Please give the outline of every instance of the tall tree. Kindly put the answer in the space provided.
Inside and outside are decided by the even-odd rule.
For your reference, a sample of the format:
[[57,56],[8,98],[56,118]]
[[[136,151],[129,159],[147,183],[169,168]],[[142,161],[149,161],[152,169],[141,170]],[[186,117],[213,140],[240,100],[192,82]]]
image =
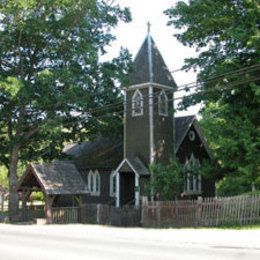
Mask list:
[[120,91],[116,88],[117,82],[121,80],[128,68],[129,56],[128,52],[123,50],[120,56],[111,62],[99,63],[99,56],[105,53],[105,47],[115,38],[111,34],[111,28],[115,27],[120,19],[127,22],[131,19],[129,10],[120,8],[114,1],[90,0],[29,0],[0,0],[0,141],[0,163],[8,168],[9,180],[9,217],[12,222],[17,214],[18,198],[16,191],[17,179],[17,167],[20,160],[28,161],[38,158],[54,158],[62,148],[62,144],[66,141],[93,135],[108,125],[111,120],[117,121],[112,114],[108,120],[99,116],[105,112],[100,107],[112,102],[120,101]]
[[260,171],[259,167],[260,155],[259,114],[260,92],[259,88],[260,72],[260,40],[259,33],[260,15],[259,0],[221,0],[217,1],[211,0],[191,0],[187,2],[180,1],[174,6],[165,11],[169,19],[168,25],[181,30],[175,35],[179,41],[185,45],[197,48],[199,55],[195,58],[186,59],[184,68],[188,69],[199,68],[198,80],[199,86],[196,92],[182,101],[181,109],[201,101],[205,104],[202,113],[203,118],[202,122],[213,150],[221,168],[220,175],[225,180],[232,178],[239,178],[237,190],[241,192],[248,191],[252,188],[260,188]]

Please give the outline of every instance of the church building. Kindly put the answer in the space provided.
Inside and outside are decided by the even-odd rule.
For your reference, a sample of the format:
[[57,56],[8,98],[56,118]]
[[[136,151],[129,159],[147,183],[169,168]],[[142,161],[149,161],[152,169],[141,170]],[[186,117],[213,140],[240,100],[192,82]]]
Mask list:
[[[79,144],[72,144],[66,148],[66,153],[72,156],[77,167],[87,184],[90,192],[86,202],[94,202],[114,204],[118,206],[129,204],[139,205],[141,196],[145,194],[145,187],[152,175],[149,169],[151,164],[156,163],[167,164],[170,158],[177,158],[185,167],[190,164],[200,165],[204,159],[211,160],[209,149],[195,116],[174,117],[174,93],[178,88],[158,49],[149,31],[133,63],[133,70],[129,75],[129,85],[123,88],[125,99],[124,139],[119,141],[100,138],[93,142],[86,142]],[[185,180],[183,196],[197,195],[206,196],[214,196],[214,183],[208,180],[204,180],[199,176],[188,175]]]
[[[188,169],[193,165],[200,166],[203,160],[211,160],[210,151],[195,116],[174,117],[174,96],[177,86],[158,49],[149,31],[135,58],[132,71],[129,75],[129,85],[123,87],[125,100],[124,104],[124,131],[123,140],[113,140],[107,137],[99,137],[95,141],[67,145],[64,151],[73,160],[69,163],[77,167],[70,166],[74,172],[78,170],[77,179],[73,184],[73,190],[70,190],[70,180],[65,180],[71,175],[67,172],[63,179],[62,170],[67,168],[66,163],[61,161],[49,165],[45,164],[40,167],[34,164],[25,173],[19,185],[20,189],[32,184],[27,179],[26,175],[35,176],[35,182],[39,187],[46,183],[50,183],[47,171],[52,170],[52,179],[56,171],[59,178],[55,179],[55,188],[59,184],[68,187],[52,202],[56,205],[66,206],[69,201],[73,202],[71,195],[76,193],[77,187],[80,187],[83,203],[100,203],[119,206],[128,205],[140,206],[141,195],[145,195],[145,187],[152,176],[150,165],[154,163],[168,164],[170,158],[175,158]],[[215,190],[214,182],[203,178],[199,175],[193,175],[187,170],[182,196],[214,196]],[[43,179],[42,183],[38,182]]]

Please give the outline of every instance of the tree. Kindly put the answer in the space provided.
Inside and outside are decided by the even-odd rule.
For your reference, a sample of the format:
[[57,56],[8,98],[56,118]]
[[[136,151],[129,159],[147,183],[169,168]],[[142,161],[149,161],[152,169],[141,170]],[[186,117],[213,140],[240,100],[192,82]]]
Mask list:
[[179,108],[183,109],[199,102],[203,102],[202,117],[201,123],[203,127],[221,171],[219,178],[226,180],[230,178],[239,178],[237,190],[247,191],[253,188],[260,188],[259,183],[260,170],[258,162],[260,161],[259,116],[260,91],[259,84],[260,65],[259,56],[260,48],[259,25],[260,10],[258,0],[234,0],[230,1],[224,0],[217,1],[211,0],[191,0],[187,3],[180,1],[173,7],[165,11],[169,19],[168,25],[181,30],[175,35],[182,44],[195,47],[199,53],[198,57],[186,59],[184,69],[199,69],[197,91],[189,97],[185,98]]
[[1,168],[0,166],[0,186],[4,187],[5,188],[9,187],[8,186],[7,176],[7,172],[6,168],[2,166]]
[[100,117],[105,113],[101,106],[115,102],[121,101],[120,90],[116,87],[127,72],[130,55],[126,50],[122,50],[121,55],[112,61],[103,63],[99,62],[99,56],[105,53],[105,47],[115,38],[110,34],[111,28],[116,26],[119,20],[127,22],[131,19],[129,9],[122,9],[112,1],[78,0],[45,0],[41,1],[33,0],[0,0],[0,147],[0,163],[8,169],[9,183],[9,217],[12,222],[17,214],[18,197],[15,189],[17,185],[17,168],[19,161],[35,160],[39,158],[48,159],[56,157],[60,152],[64,142],[89,137],[101,132],[112,122],[119,124],[118,114],[111,114],[109,118]]
[[157,199],[164,200],[172,200],[180,196],[183,191],[184,177],[183,179],[184,174],[183,167],[176,160],[172,159],[171,159],[167,165],[157,164],[155,164],[151,165],[151,167],[152,177],[150,181],[149,188],[156,197]]

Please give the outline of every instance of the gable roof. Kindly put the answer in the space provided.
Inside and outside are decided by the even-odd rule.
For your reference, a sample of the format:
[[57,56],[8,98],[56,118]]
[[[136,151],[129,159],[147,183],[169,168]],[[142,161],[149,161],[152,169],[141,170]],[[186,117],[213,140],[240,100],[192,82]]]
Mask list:
[[195,115],[189,115],[191,116],[176,117],[175,120],[175,153],[177,153],[180,147],[190,128],[193,124],[195,130],[204,146],[204,147],[208,154],[211,159],[211,154],[209,146],[206,139],[205,138],[199,125]]
[[65,161],[54,161],[56,162],[39,164],[35,163],[31,163],[25,172],[20,181],[18,186],[18,190],[21,190],[22,188],[27,186],[28,179],[33,177],[36,179],[37,183],[47,195],[54,195],[77,194],[87,194],[88,190],[80,174],[73,163]]
[[177,88],[177,86],[161,55],[159,50],[149,32],[134,60],[132,72],[129,73],[128,78],[130,86],[144,83],[151,82],[175,88]]
[[151,175],[148,169],[147,168],[140,159],[139,157],[129,156],[123,160],[119,165],[115,171],[115,172],[119,172],[121,168],[122,170],[125,166],[129,166],[126,168],[126,171],[128,171],[128,167],[130,167],[135,174],[141,176],[149,176]]
[[179,148],[187,133],[195,119],[195,116],[193,115],[189,116],[177,117],[175,119],[175,153],[177,152]]
[[67,145],[64,149],[64,153],[72,157],[73,161],[79,170],[99,168],[103,168],[115,169],[122,160],[123,158],[123,142],[120,140],[113,140],[109,138],[100,137],[93,141],[83,142],[78,144],[76,143]]

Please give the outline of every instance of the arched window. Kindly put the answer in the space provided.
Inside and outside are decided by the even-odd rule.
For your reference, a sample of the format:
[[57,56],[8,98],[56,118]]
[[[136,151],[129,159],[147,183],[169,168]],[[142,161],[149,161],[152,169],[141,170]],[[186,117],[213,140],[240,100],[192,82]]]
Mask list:
[[98,171],[96,169],[95,174],[95,191],[97,195],[100,195],[101,188],[101,184],[100,175]]
[[164,90],[162,90],[159,95],[158,98],[158,107],[159,115],[168,116],[168,98]]
[[94,172],[91,170],[88,175],[88,187],[91,195],[95,196],[99,196],[100,195],[101,187],[101,181],[99,172],[97,170]]
[[88,175],[88,186],[90,193],[94,193],[94,174],[91,170]]
[[110,196],[113,197],[116,195],[116,175],[114,171],[112,171],[110,175]]
[[189,160],[187,159],[185,164],[184,166],[185,174],[185,178],[184,189],[185,193],[190,194],[199,194],[202,192],[201,185],[201,177],[199,173],[200,164],[199,160],[195,158],[193,154],[192,154]]
[[136,90],[132,97],[132,116],[139,116],[143,115],[143,96],[139,90]]

